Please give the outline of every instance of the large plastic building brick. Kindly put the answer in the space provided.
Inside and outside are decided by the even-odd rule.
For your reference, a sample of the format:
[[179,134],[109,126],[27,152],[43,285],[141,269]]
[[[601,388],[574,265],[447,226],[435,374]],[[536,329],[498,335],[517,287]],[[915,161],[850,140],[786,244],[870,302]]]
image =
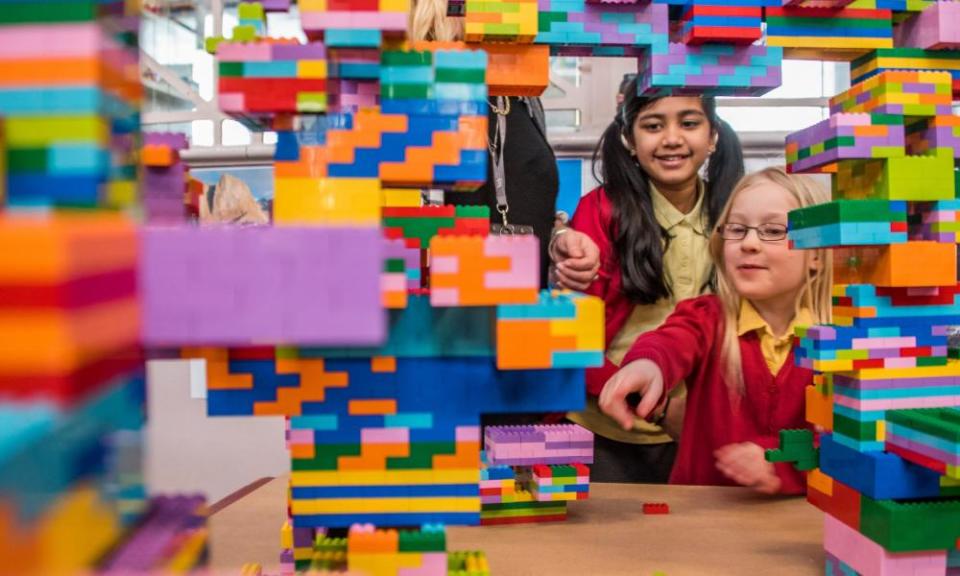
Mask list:
[[781,48],[760,45],[736,46],[705,44],[699,46],[672,43],[661,46],[654,45],[649,52],[640,57],[638,90],[645,95],[691,94],[736,95],[761,95],[780,85],[780,72],[783,52]]
[[857,84],[885,70],[936,71],[946,71],[951,75],[954,94],[960,94],[960,64],[950,51],[925,50],[917,48],[901,48],[897,47],[870,51],[858,57],[851,62],[851,84]]
[[534,236],[492,236],[435,236],[430,243],[431,257],[430,268],[431,304],[435,306],[488,306],[492,305],[534,303],[538,300],[539,284],[539,243]]
[[947,50],[960,48],[960,5],[950,1],[938,1],[921,13],[897,26],[895,30],[895,38],[898,46],[924,49],[929,50]]
[[188,144],[186,137],[182,134],[164,133],[149,133],[144,136],[144,146],[141,154],[144,165],[142,188],[142,198],[148,223],[182,223],[185,219],[185,197],[188,178],[186,166],[179,157],[179,151],[187,148]]
[[915,116],[950,115],[952,98],[951,93],[952,78],[945,72],[887,70],[858,83],[846,91],[831,98],[830,103],[831,114],[836,114],[841,112]]
[[319,113],[327,111],[328,72],[327,53],[324,44],[314,43],[301,45],[295,42],[264,39],[254,42],[223,42],[218,45],[216,54],[219,74],[219,105],[225,112],[254,117],[271,117],[276,114]]
[[950,200],[954,198],[956,186],[953,158],[946,156],[905,156],[879,160],[847,161],[839,161],[833,185],[833,198],[859,199],[864,198],[877,198],[893,200],[925,201]]
[[830,167],[839,160],[887,158],[905,156],[905,135],[902,117],[888,115],[852,114],[840,113],[809,128],[788,135],[786,145],[787,167],[790,172],[817,172]]
[[139,282],[142,289],[144,317],[143,341],[153,345],[240,344],[269,341],[293,344],[378,344],[385,335],[385,321],[379,288],[379,277],[383,265],[381,240],[378,228],[223,228],[219,229],[155,228],[144,230],[141,237],[143,253]]
[[890,10],[846,7],[841,9],[827,8],[811,8],[793,6],[769,7],[764,10],[766,24],[767,46],[780,46],[786,48],[788,57],[798,57],[819,52],[823,54],[832,50],[857,54],[868,49],[893,48],[893,36],[892,15]]
[[849,245],[889,244],[906,242],[908,229],[907,222],[907,203],[900,201],[872,200],[836,200],[831,202],[791,211],[789,217],[789,236],[792,247],[801,249]]
[[569,367],[590,367],[603,365],[603,304],[598,298],[574,293],[553,293],[543,290],[538,304],[530,305],[516,304],[499,306],[497,310],[497,365],[499,369],[539,369]]
[[495,42],[532,43],[538,32],[538,0],[466,0],[465,5],[464,34],[467,42]]

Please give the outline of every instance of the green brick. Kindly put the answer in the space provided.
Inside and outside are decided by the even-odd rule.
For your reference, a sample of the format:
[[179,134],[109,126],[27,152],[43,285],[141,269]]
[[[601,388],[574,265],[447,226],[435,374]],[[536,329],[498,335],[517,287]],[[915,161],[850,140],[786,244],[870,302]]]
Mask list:
[[878,439],[877,434],[877,421],[862,422],[834,413],[834,431],[841,435],[861,441],[874,441]]
[[[243,77],[243,62],[219,62],[218,68],[220,76],[233,77]],[[212,38],[208,38],[207,41],[212,40]]]
[[385,266],[385,272],[390,273],[402,273],[406,271],[405,263],[403,259],[387,259]]
[[340,456],[359,456],[361,452],[361,446],[358,442],[354,444],[324,444],[315,446],[315,456],[312,458],[293,458],[291,461],[291,470],[296,471],[337,470],[338,466],[338,460]]
[[410,453],[408,457],[388,457],[386,460],[386,470],[411,469],[433,469],[433,457],[436,455],[451,455],[456,453],[456,442],[419,442],[410,444],[409,449]]
[[891,500],[878,501],[861,494],[860,532],[890,552],[914,552],[953,549],[960,534],[960,500],[942,500],[922,502],[898,502]]
[[907,222],[907,215],[905,211],[891,211],[889,200],[876,199],[854,200],[841,199],[817,205],[790,211],[788,215],[788,221],[791,229],[797,230],[810,227],[841,223],[864,222]]
[[382,53],[381,60],[382,65],[387,66],[433,66],[433,53],[426,51],[410,51],[406,52],[396,51],[386,51]]
[[381,84],[381,98],[406,99],[429,99],[432,95],[432,86],[428,84]]
[[421,240],[423,246],[427,246],[429,242],[437,233],[440,228],[454,228],[454,218],[416,218],[392,217],[383,219],[383,226],[388,227],[399,227],[403,229],[403,238],[417,238]]
[[528,501],[524,502],[515,502],[483,504],[482,509],[485,517],[494,517],[521,516],[527,514],[533,511],[544,513],[544,509],[549,510],[554,510],[558,513],[564,513],[566,509],[565,501],[549,501],[545,502],[535,501]]
[[24,172],[47,172],[47,150],[39,148],[30,148],[26,149],[7,149],[7,168],[11,173]]
[[927,408],[925,409],[913,409],[891,410],[887,411],[886,419],[895,424],[910,428],[952,442],[960,442],[960,410],[953,408]]
[[471,206],[471,205],[458,206],[455,207],[455,214],[456,218],[479,218],[488,219],[490,215],[490,210],[488,206],[482,205]]
[[[819,18],[767,16],[766,21],[769,26],[777,26],[800,27],[823,30],[879,30],[888,29],[892,30],[892,26],[889,20],[885,19]],[[855,33],[843,35],[857,36]]]
[[918,367],[945,366],[947,363],[947,356],[934,356],[932,357],[918,357],[916,360]]
[[436,71],[436,82],[481,84],[485,83],[486,75],[486,71],[474,69],[448,69],[438,68]]
[[100,3],[95,1],[74,1],[69,2],[29,2],[3,3],[0,12],[0,23],[7,24],[42,23],[59,23],[92,21],[98,18]]
[[446,543],[445,532],[442,528],[438,529],[425,528],[422,530],[400,530],[398,536],[398,548],[399,552],[446,552]]

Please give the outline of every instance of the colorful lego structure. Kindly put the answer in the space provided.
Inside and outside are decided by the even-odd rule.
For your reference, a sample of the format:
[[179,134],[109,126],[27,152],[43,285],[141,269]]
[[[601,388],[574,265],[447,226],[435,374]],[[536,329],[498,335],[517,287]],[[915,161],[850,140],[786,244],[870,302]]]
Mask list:
[[960,515],[956,505],[956,445],[960,412],[954,390],[960,368],[949,348],[947,327],[960,321],[956,239],[951,226],[957,197],[952,104],[957,82],[951,72],[960,55],[947,51],[955,46],[936,30],[950,30],[953,4],[939,2],[901,24],[894,37],[905,45],[869,53],[852,62],[853,86],[831,100],[831,119],[788,138],[787,152],[791,170],[833,173],[833,202],[790,213],[790,240],[798,248],[834,247],[833,324],[799,329],[798,363],[817,372],[815,385],[807,389],[807,419],[823,431],[816,446],[810,430],[782,431],[780,450],[768,451],[768,460],[794,462],[800,470],[808,470],[808,500],[825,512],[826,574],[951,574],[960,562],[956,548]]
[[[183,221],[185,181],[176,156],[177,142],[149,140],[141,151],[139,128],[140,87],[137,46],[139,15],[132,3],[110,0],[99,2],[15,2],[5,5],[0,20],[0,116],[4,117],[0,150],[3,197],[0,215],[0,573],[22,575],[167,573],[185,573],[206,561],[206,508],[203,497],[186,495],[148,496],[143,477],[144,382],[141,343],[141,302],[136,273],[141,257],[136,223],[118,210],[138,204],[137,157],[147,166],[144,184],[151,218],[177,210]],[[179,183],[179,196],[165,197],[167,178]]]

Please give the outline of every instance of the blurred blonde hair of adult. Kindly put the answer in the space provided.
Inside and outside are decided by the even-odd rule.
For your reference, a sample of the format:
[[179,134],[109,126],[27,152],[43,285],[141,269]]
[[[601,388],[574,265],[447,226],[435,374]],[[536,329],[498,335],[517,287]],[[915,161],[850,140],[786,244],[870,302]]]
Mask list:
[[409,39],[415,41],[460,41],[464,37],[462,18],[452,17],[447,17],[447,0],[413,0],[413,7],[410,15],[409,30]]

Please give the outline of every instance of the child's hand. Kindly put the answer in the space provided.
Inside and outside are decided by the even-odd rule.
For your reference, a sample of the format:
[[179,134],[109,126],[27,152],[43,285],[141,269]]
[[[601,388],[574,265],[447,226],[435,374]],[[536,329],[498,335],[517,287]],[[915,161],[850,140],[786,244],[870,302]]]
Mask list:
[[592,239],[587,235],[572,229],[567,229],[562,233],[556,236],[551,246],[550,255],[556,265],[556,283],[557,287],[582,291],[586,290],[596,277],[599,269],[600,250]]
[[753,488],[759,492],[766,494],[774,494],[779,492],[781,484],[780,478],[776,475],[774,464],[765,460],[765,450],[760,446],[751,442],[744,442],[725,445],[714,452],[717,468],[726,476],[739,484]]
[[636,416],[644,419],[657,406],[661,399],[664,387],[662,373],[659,367],[651,360],[639,359],[621,367],[605,384],[600,394],[598,403],[602,411],[615,420],[626,430],[630,430],[633,426],[635,417],[627,402],[627,396],[632,393],[637,392],[641,394],[641,399],[635,410]]

